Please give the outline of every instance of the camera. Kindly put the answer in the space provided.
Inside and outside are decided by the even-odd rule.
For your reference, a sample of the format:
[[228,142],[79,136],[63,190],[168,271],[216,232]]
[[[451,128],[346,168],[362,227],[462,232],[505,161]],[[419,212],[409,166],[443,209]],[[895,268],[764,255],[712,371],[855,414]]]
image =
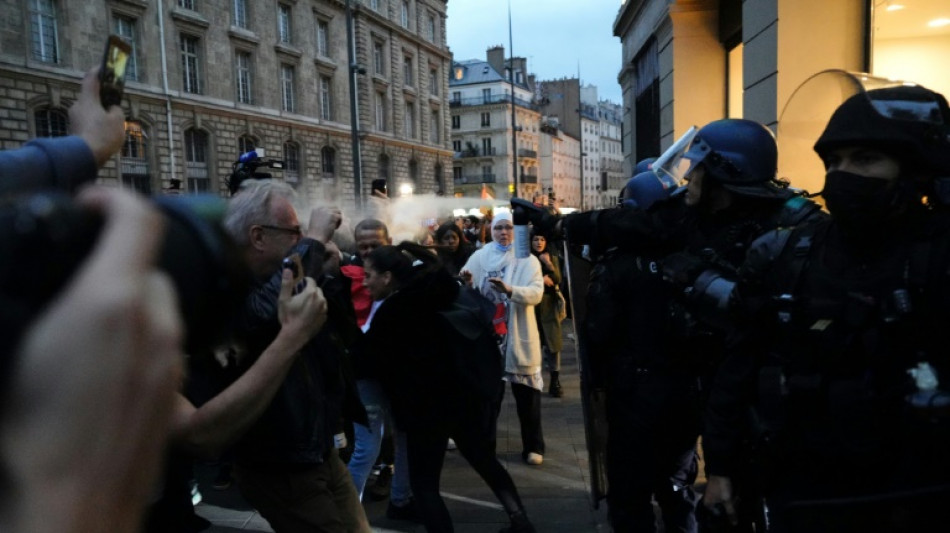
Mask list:
[[[0,336],[0,358],[7,360],[30,325],[65,286],[94,247],[103,224],[102,217],[78,206],[66,192],[47,188],[4,196],[0,204],[0,321],[5,335]],[[227,208],[224,199],[208,195],[154,197],[150,199],[165,217],[165,233],[156,263],[171,279],[177,291],[180,311],[186,328],[185,351],[192,355],[206,354],[225,338],[233,318],[228,312],[241,306],[250,282],[250,274],[238,250],[219,225]]]
[[226,183],[232,196],[240,189],[241,183],[248,179],[272,179],[272,174],[257,172],[260,167],[279,169],[284,169],[284,161],[273,159],[265,159],[264,151],[261,147],[249,152],[242,154],[238,160],[232,166],[232,173],[226,181]]

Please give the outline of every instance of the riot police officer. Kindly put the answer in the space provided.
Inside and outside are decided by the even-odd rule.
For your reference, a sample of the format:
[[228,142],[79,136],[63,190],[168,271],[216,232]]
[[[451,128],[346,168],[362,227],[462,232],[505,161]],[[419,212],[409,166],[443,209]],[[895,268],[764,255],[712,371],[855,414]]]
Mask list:
[[703,443],[709,480],[704,503],[732,514],[734,499],[731,483],[744,441],[752,441],[762,475],[770,531],[924,531],[946,520],[941,508],[950,491],[946,475],[950,470],[950,392],[943,380],[950,379],[950,363],[943,334],[950,320],[950,227],[945,208],[944,182],[950,177],[950,111],[943,96],[918,86],[897,86],[857,93],[837,108],[814,147],[826,166],[824,197],[831,219],[765,235],[750,249],[735,295],[746,314],[738,342],[719,373],[710,400]]
[[[706,301],[718,301],[717,283],[704,283],[698,291],[693,286],[695,281],[734,277],[750,242],[775,226],[793,225],[819,214],[817,206],[776,180],[777,149],[773,135],[764,125],[748,120],[728,119],[712,122],[698,131],[680,160],[661,157],[652,169],[660,176],[686,179],[684,190],[647,208],[619,209],[568,216],[559,223],[570,243],[589,243],[601,260],[594,270],[590,288],[587,323],[589,339],[605,339],[588,347],[594,375],[606,380],[608,425],[607,464],[609,517],[615,531],[654,531],[651,495],[661,507],[666,531],[697,531],[692,485],[696,474],[695,443],[700,432],[702,386],[722,356],[725,334],[715,316],[705,316]],[[642,189],[642,183],[632,183],[631,193]]]

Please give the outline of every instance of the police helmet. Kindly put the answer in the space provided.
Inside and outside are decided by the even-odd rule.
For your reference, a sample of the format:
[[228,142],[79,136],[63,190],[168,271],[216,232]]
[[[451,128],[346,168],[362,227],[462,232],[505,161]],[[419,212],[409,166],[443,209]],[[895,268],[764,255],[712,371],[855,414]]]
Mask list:
[[668,198],[676,186],[672,180],[665,180],[652,171],[646,171],[637,174],[629,180],[621,192],[621,207],[647,209],[657,201]]
[[950,176],[950,110],[943,95],[920,86],[905,84],[858,93],[850,97],[835,110],[825,129],[814,146],[814,150],[823,158],[832,150],[842,147],[859,145],[874,147],[894,156],[902,163],[902,170],[921,171],[940,177]]
[[652,164],[658,159],[654,157],[649,157],[644,159],[643,159],[636,164],[634,171],[635,176],[642,173],[652,170]]
[[709,123],[698,131],[684,157],[692,162],[691,167],[702,164],[706,175],[727,190],[743,196],[774,198],[780,198],[788,195],[788,189],[775,181],[777,165],[777,149],[774,136],[768,128],[758,122],[742,119],[723,119]]

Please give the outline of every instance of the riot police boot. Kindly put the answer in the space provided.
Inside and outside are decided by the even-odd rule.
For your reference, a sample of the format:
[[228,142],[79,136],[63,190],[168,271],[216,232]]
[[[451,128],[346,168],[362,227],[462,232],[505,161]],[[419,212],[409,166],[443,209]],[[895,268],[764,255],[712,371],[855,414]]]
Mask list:
[[556,398],[560,398],[563,396],[563,392],[562,387],[559,381],[559,371],[551,371],[550,375],[549,396]]

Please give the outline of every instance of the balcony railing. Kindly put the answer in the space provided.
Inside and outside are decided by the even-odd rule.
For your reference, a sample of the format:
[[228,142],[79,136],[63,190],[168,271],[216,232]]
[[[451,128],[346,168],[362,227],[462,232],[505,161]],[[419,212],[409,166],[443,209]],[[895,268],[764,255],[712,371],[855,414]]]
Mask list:
[[497,151],[496,147],[492,147],[487,150],[482,148],[474,147],[472,148],[466,149],[460,152],[455,153],[454,157],[458,159],[476,157],[489,157],[497,155]]
[[535,174],[521,173],[520,177],[522,184],[538,184],[538,176]]
[[533,158],[537,158],[537,151],[528,149],[519,148],[518,151],[518,156],[521,157]]
[[[509,94],[494,94],[487,96],[483,95],[481,96],[462,98],[454,98],[449,101],[450,107],[474,106],[501,103],[510,103],[513,97]],[[514,104],[518,106],[534,110],[538,110],[538,105],[532,100],[528,100],[518,97],[514,97]]]
[[495,174],[472,174],[454,178],[454,184],[458,185],[471,184],[494,183],[496,182],[496,178]]

